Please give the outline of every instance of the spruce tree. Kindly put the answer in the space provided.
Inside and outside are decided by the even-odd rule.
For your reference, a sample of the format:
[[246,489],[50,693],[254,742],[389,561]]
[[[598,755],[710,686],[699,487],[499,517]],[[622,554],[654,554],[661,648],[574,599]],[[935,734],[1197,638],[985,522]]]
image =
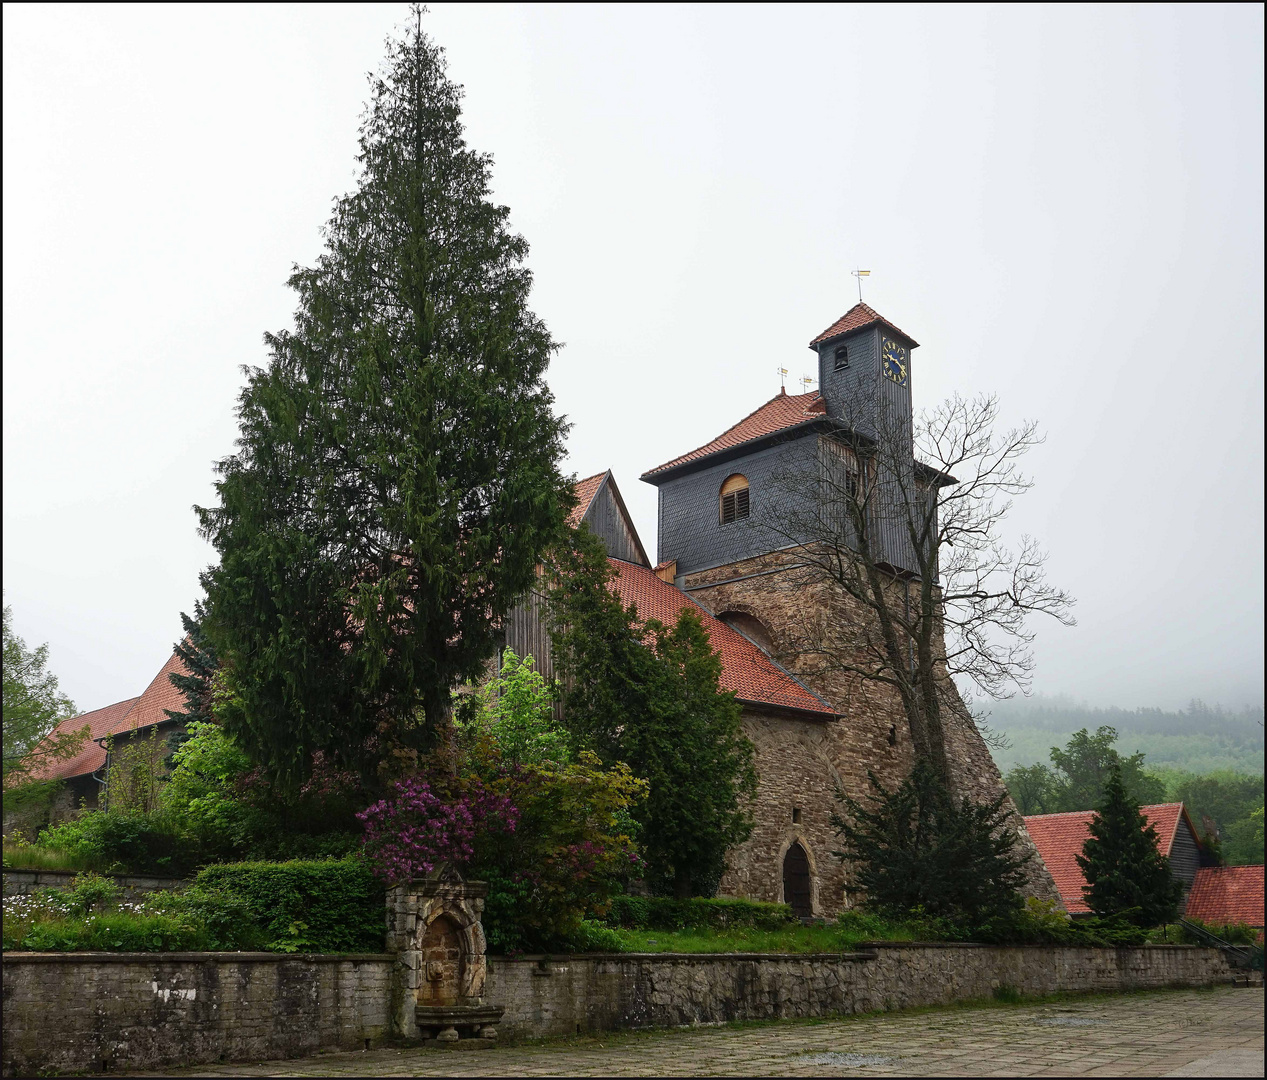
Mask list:
[[1159,852],[1157,833],[1127,792],[1120,767],[1114,764],[1105,785],[1103,801],[1092,818],[1089,837],[1076,859],[1086,879],[1085,895],[1088,906],[1099,916],[1121,916],[1142,927],[1155,926],[1174,919],[1182,889],[1181,884],[1171,876],[1168,858]]
[[937,769],[929,762],[918,760],[907,779],[891,792],[869,773],[874,798],[866,805],[838,793],[846,814],[833,814],[831,821],[845,847],[834,854],[854,867],[853,879],[865,894],[867,907],[896,918],[919,914],[945,919],[966,933],[996,935],[1005,930],[1022,903],[1020,892],[1030,855],[1018,848],[1004,796],[983,804],[953,797]]
[[218,664],[214,648],[203,626],[206,617],[205,604],[200,600],[195,603],[195,616],[191,617],[182,611],[180,616],[186,636],[174,645],[174,650],[184,664],[185,672],[171,672],[168,679],[186,700],[184,711],[164,710],[170,719],[186,722],[212,722],[212,681],[216,673]]
[[447,77],[443,52],[423,31],[416,7],[410,28],[389,44],[383,72],[375,78],[360,132],[357,189],[337,200],[316,265],[295,269],[289,283],[299,296],[294,329],[265,335],[271,358],[266,368],[250,370],[240,401],[238,452],[217,464],[219,506],[198,509],[201,525],[221,559],[202,576],[207,596],[206,633],[225,671],[223,721],[230,734],[276,779],[294,784],[307,774],[315,751],[370,778],[405,769],[448,728],[452,686],[478,676],[498,645],[498,623],[532,583],[540,553],[561,534],[568,495],[559,467],[565,427],[543,378],[556,342],[528,305],[527,243],[508,226],[509,210],[490,200],[490,157],[466,146],[460,114],[461,88]]
[[634,809],[647,862],[647,880],[654,890],[682,897],[713,894],[726,865],[726,852],[752,832],[748,804],[757,789],[752,746],[744,734],[734,693],[720,689],[721,662],[697,613],[685,607],[671,627],[654,620],[642,621],[634,605],[625,605],[610,588],[611,572],[602,543],[583,526],[568,556],[557,565],[551,605],[555,662],[565,685],[563,720],[579,745],[596,751],[606,762],[625,761],[637,777],[649,780],[648,798]]

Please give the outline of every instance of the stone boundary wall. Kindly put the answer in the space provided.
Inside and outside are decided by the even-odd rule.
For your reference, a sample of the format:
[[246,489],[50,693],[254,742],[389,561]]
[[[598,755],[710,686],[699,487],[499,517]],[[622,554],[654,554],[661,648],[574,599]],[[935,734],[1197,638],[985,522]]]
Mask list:
[[[1203,986],[1231,982],[1234,974],[1219,951],[1182,945],[1115,949],[878,943],[847,954],[597,954],[560,957],[488,958],[487,1003],[506,1009],[499,1029],[508,1037],[538,1036],[740,1020],[827,1016],[986,998],[1003,984],[1030,996],[1059,991],[1106,991],[1171,986]],[[324,1049],[360,1049],[391,1034],[393,1015],[393,975],[396,959],[392,954],[291,956],[266,953],[6,953],[3,958],[3,1062],[5,1074],[143,1069],[231,1060],[260,1061],[306,1055]]]
[[393,955],[292,955],[235,953],[5,953],[3,957],[3,1071],[6,1076],[25,1076],[48,1070],[59,1072],[148,1069],[168,1065],[242,1059],[259,1061],[307,1055],[326,1048],[360,1049],[390,1033]]
[[558,957],[489,958],[488,999],[506,1009],[500,1027],[506,1037],[560,1035],[591,1031],[795,1017],[814,1017],[942,1004],[989,997],[998,986],[1009,986],[1028,996],[1067,991],[1112,991],[1172,986],[1196,987],[1231,982],[1234,975],[1220,951],[1190,946],[1150,946],[1135,948],[1011,947],[961,944],[884,944],[860,946],[864,951],[836,955],[670,954],[611,954]]
[[[3,896],[30,895],[43,888],[67,888],[79,871],[3,869]],[[106,875],[112,878],[122,888],[122,899],[133,902],[150,892],[182,889],[189,884],[187,879],[128,875]]]

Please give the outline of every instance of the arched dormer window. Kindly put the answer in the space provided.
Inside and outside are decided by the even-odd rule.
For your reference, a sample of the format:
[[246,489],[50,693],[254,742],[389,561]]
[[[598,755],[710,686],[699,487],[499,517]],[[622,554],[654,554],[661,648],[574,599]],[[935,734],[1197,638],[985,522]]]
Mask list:
[[742,474],[733,474],[723,482],[720,491],[720,524],[725,525],[749,516],[749,485],[747,480]]

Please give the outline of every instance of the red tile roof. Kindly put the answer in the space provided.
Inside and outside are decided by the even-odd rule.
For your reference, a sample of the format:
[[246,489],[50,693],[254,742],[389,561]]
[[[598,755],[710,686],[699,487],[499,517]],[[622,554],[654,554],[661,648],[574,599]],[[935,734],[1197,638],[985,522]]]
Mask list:
[[168,720],[167,710],[184,712],[186,704],[184,697],[171,683],[169,676],[174,673],[188,674],[188,669],[175,651],[141,696],[126,718],[126,730],[148,727]]
[[1264,927],[1264,865],[1251,866],[1207,867],[1198,869],[1188,897],[1185,915],[1216,924],[1243,923],[1260,928]]
[[139,701],[138,696],[65,720],[54,731],[63,733],[77,730],[87,725],[90,730],[88,739],[78,755],[71,759],[51,764],[33,775],[33,779],[65,778],[95,772],[105,764],[106,756],[105,750],[92,740],[103,737],[116,731],[134,705]]
[[913,345],[919,344],[908,334],[863,303],[859,303],[852,308],[848,312],[810,342],[810,348],[814,348],[819,343],[878,322],[888,327],[908,340]]
[[94,740],[103,739],[110,735],[149,727],[168,720],[166,710],[183,711],[185,704],[183,697],[170,682],[169,675],[175,672],[186,672],[183,662],[175,651],[141,696],[71,718],[58,725],[57,731],[73,731],[87,724],[90,728],[89,738],[78,755],[44,770],[37,779],[67,778],[92,773],[104,767],[107,752]]
[[642,480],[684,463],[705,458],[714,454],[804,423],[827,414],[820,394],[816,391],[798,395],[788,395],[783,391],[710,442],[690,452],[643,473]]
[[[1027,830],[1055,882],[1063,902],[1070,914],[1086,913],[1090,911],[1083,897],[1086,881],[1074,857],[1082,852],[1082,846],[1090,835],[1089,827],[1095,811],[1029,816],[1024,818]],[[1146,819],[1157,832],[1159,852],[1168,856],[1180,823],[1188,818],[1181,802],[1140,807]]]
[[720,653],[722,665],[721,685],[723,689],[735,691],[738,698],[744,701],[816,713],[826,720],[837,715],[833,707],[808,689],[776,664],[759,648],[745,637],[710,614],[686,594],[672,584],[657,577],[651,568],[615,559],[608,559],[617,574],[612,587],[626,604],[635,604],[640,620],[655,618],[670,626],[685,607],[698,613],[714,648]]
[[578,501],[568,517],[568,525],[573,528],[578,527],[595,496],[603,481],[608,476],[609,470],[578,481],[572,487]]

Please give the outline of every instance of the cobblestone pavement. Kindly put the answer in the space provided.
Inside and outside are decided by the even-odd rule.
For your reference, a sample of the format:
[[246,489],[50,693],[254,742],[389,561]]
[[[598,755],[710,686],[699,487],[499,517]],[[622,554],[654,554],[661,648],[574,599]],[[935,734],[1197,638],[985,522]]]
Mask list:
[[797,1021],[621,1034],[471,1050],[426,1048],[329,1054],[301,1060],[180,1070],[166,1075],[189,1076],[594,1076],[674,1075],[1137,1076],[1263,1076],[1264,994],[1262,989],[1221,988],[1207,991],[1178,990],[1078,998],[1037,1005],[955,1008],[815,1021]]

